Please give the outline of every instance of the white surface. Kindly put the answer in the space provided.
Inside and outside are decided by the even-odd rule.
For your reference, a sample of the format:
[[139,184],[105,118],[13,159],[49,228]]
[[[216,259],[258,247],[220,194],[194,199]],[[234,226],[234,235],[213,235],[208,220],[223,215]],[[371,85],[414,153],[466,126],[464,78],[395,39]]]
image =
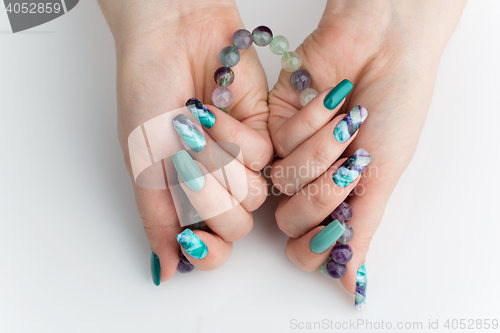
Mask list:
[[[500,319],[498,278],[500,273],[498,259],[499,251],[499,137],[500,49],[498,41],[500,3],[496,0],[470,0],[459,26],[442,59],[431,109],[416,155],[397,187],[387,208],[383,223],[374,238],[367,261],[369,282],[367,308],[361,312],[353,311],[353,296],[343,290],[338,282],[316,273],[302,273],[288,261],[284,253],[286,238],[275,225],[273,213],[277,200],[273,198],[255,214],[255,228],[248,237],[236,243],[230,260],[219,270],[206,273],[196,271],[188,275],[177,275],[157,288],[151,282],[149,263],[150,251],[140,221],[116,136],[115,63],[112,38],[95,1],[82,1],[71,12],[54,21],[20,34],[0,33],[0,112],[1,116],[0,153],[0,332],[289,332],[291,318],[304,322],[326,319],[337,321],[365,319],[375,322],[422,321],[426,327],[429,320],[464,319]],[[239,1],[238,5],[247,28],[268,23],[277,34],[286,34],[293,49],[317,25],[325,1],[286,1]],[[278,75],[280,61],[267,50],[259,50],[272,87]],[[0,30],[9,30],[7,15],[0,8]]]

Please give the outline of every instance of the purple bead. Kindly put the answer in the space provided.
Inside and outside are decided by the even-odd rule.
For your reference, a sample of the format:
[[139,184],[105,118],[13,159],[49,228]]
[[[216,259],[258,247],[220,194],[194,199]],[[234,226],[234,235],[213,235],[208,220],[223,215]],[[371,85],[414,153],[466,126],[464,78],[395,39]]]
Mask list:
[[352,209],[347,203],[343,202],[331,213],[331,215],[334,220],[338,220],[341,224],[348,222],[351,219],[352,215]]
[[266,26],[259,26],[253,30],[252,35],[254,43],[259,46],[265,46],[270,44],[272,40],[273,36],[272,31]]
[[231,68],[225,67],[220,67],[215,71],[214,75],[214,79],[217,84],[222,87],[226,87],[232,84],[234,80],[234,73]]
[[339,279],[343,277],[346,274],[347,268],[345,265],[336,263],[335,261],[331,260],[327,263],[326,267],[326,271],[329,276],[335,279]]
[[252,44],[253,40],[252,33],[245,29],[240,29],[235,32],[232,37],[232,42],[238,49],[243,50],[248,49]]
[[212,96],[212,100],[215,106],[216,106],[220,108],[225,108],[231,104],[233,100],[233,96],[231,91],[228,88],[224,87],[218,87],[213,91]]
[[177,271],[181,273],[186,273],[190,272],[194,270],[194,266],[189,262],[182,252],[181,250],[179,254],[180,259],[177,267]]
[[296,71],[291,74],[290,78],[290,82],[293,88],[294,88],[301,91],[307,88],[308,88],[311,83],[311,75],[305,70],[300,69]]
[[347,244],[341,244],[339,243],[333,247],[331,255],[333,260],[337,263],[340,264],[346,264],[352,259],[353,255],[353,251],[351,247]]
[[338,242],[344,244],[352,240],[354,233],[353,229],[351,225],[347,223],[343,223],[343,225],[345,228],[345,230],[343,234],[338,240]]

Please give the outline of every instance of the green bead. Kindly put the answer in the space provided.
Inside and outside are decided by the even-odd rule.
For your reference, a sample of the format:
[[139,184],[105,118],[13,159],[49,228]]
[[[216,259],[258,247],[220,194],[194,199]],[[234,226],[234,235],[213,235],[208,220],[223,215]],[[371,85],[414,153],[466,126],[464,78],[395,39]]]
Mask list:
[[283,69],[284,70],[288,72],[294,72],[301,68],[300,67],[302,63],[301,57],[297,53],[292,51],[293,52],[285,52],[281,59],[281,65]]
[[278,55],[282,55],[286,52],[288,52],[289,47],[289,43],[287,39],[283,36],[281,35],[277,35],[279,36],[274,37],[270,44],[270,49],[274,54]]

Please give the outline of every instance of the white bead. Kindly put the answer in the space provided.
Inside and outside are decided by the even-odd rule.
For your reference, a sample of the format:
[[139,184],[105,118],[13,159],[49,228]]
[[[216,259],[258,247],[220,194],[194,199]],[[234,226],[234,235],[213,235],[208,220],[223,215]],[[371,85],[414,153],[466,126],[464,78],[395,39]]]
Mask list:
[[283,55],[281,59],[281,65],[284,70],[288,72],[294,72],[301,68],[300,67],[302,62],[300,55],[295,52],[291,51],[293,52],[288,52]]
[[320,93],[316,90],[312,88],[306,88],[300,93],[299,98],[300,104],[304,107],[313,99]]

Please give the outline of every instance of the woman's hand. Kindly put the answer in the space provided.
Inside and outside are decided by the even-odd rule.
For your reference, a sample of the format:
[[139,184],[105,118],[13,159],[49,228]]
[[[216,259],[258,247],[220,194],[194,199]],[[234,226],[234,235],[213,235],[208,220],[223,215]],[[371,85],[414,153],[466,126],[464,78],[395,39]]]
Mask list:
[[[354,230],[354,238],[349,243],[354,251],[354,257],[347,265],[347,273],[341,280],[345,288],[353,294],[356,289],[356,273],[364,263],[370,242],[381,220],[386,204],[397,182],[413,156],[431,100],[437,68],[441,54],[460,16],[465,1],[375,1],[329,0],[318,27],[296,50],[302,58],[302,67],[312,75],[312,87],[321,93],[302,109],[299,100],[299,91],[292,88],[289,81],[290,73],[282,71],[278,82],[270,93],[269,102],[271,112],[269,126],[278,160],[273,163],[272,180],[276,187],[285,193],[276,212],[277,224],[290,238],[286,247],[288,258],[304,271],[315,271],[328,257],[334,241],[326,242],[327,248],[315,249],[311,239],[325,227],[319,225],[345,198],[352,208],[353,214],[349,223]],[[333,174],[346,159],[337,160],[339,156],[348,157],[362,148],[371,155],[371,163],[362,174],[350,183]],[[368,114],[366,120],[347,142],[340,142],[334,138],[334,129],[350,110],[356,111],[357,104],[365,107]],[[331,93],[335,95],[333,105],[329,92],[344,79],[352,81],[353,88],[345,81]],[[367,164],[370,158],[364,157],[362,164]],[[357,184],[352,196],[347,196]],[[348,177],[359,176],[359,172]]]
[[[169,190],[155,190],[139,188],[133,181],[127,139],[131,131],[146,121],[166,112],[183,107],[188,99],[195,98],[206,104],[211,103],[212,92],[217,86],[214,80],[214,72],[220,66],[219,53],[222,48],[230,44],[233,31],[244,28],[235,4],[232,0],[212,1],[166,1],[100,0],[100,5],[115,38],[117,56],[118,133],[126,164],[133,183],[137,205],[152,251],[158,256],[161,269],[161,281],[167,280],[175,273],[179,260],[179,246],[175,236],[182,232]],[[215,142],[231,142],[241,147],[248,183],[252,182],[248,194],[241,204],[218,216],[207,218],[205,222],[213,232],[197,230],[192,234],[186,233],[179,238],[184,254],[195,267],[204,270],[215,269],[226,261],[232,249],[232,241],[242,238],[251,230],[253,221],[251,212],[260,206],[267,197],[266,181],[258,172],[273,158],[273,150],[267,127],[268,114],[266,78],[254,48],[243,51],[240,62],[234,67],[235,81],[230,87],[235,99],[228,108],[230,116],[216,108],[208,106],[207,112],[212,113],[216,122],[212,124],[205,124],[204,133],[207,143],[212,145],[212,153],[227,156],[228,152],[220,149]],[[203,198],[211,197],[216,205],[218,195],[235,195],[213,175],[206,174],[204,184],[200,189],[181,185],[195,208],[201,210],[209,204]],[[204,151],[178,156],[176,170],[192,163],[207,174],[211,168]],[[153,260],[153,279],[156,284],[160,284],[158,261]],[[203,243],[209,251],[192,251],[193,246],[204,250]]]

